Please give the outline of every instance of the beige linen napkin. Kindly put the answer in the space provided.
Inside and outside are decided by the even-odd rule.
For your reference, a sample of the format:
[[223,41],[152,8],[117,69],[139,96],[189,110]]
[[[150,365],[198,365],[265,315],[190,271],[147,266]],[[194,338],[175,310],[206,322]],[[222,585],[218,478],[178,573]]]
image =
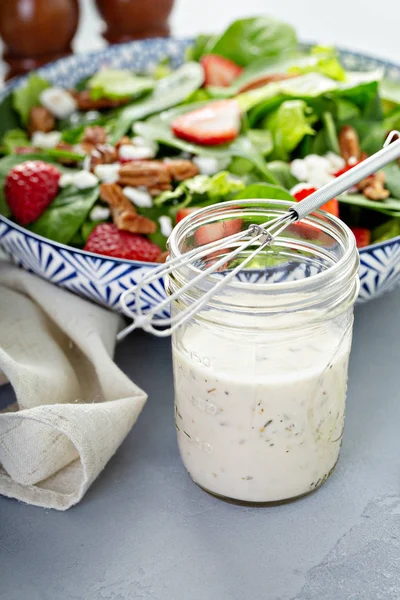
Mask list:
[[0,413],[0,494],[43,507],[65,510],[78,502],[115,452],[134,424],[146,400],[147,395],[126,377],[112,360],[116,335],[120,322],[120,317],[0,260],[0,368],[15,390],[17,402],[10,411]]

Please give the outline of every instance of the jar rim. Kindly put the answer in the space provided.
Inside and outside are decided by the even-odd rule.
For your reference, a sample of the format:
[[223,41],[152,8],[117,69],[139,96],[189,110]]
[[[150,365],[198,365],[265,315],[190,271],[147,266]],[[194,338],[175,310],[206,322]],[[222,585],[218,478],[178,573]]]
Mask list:
[[[349,227],[337,217],[319,209],[306,217],[301,221],[308,222],[322,230],[331,225],[341,237],[337,239],[344,249],[343,255],[334,263],[318,273],[311,275],[305,279],[286,281],[258,283],[247,282],[236,280],[230,281],[228,285],[232,289],[263,292],[296,291],[300,288],[304,289],[315,284],[323,285],[326,280],[336,276],[351,260],[357,251],[355,238]],[[293,203],[289,201],[277,199],[268,199],[251,198],[247,199],[234,200],[208,206],[197,210],[180,221],[173,231],[169,239],[168,244],[173,259],[184,256],[179,247],[179,239],[196,219],[201,227],[203,220],[222,208],[225,210],[231,208],[243,208],[255,206],[259,207],[264,205],[267,210],[272,204],[276,207],[282,207],[282,216]],[[201,270],[191,264],[187,266],[196,276]],[[355,274],[358,268],[358,260],[356,260],[354,266]],[[214,280],[216,276],[209,276]]]

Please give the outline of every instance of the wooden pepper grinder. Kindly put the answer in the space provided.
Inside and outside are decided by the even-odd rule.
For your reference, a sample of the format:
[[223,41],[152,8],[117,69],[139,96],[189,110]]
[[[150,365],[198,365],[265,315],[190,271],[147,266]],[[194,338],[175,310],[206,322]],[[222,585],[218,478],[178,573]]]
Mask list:
[[173,7],[174,0],[96,0],[97,7],[106,24],[106,28],[102,36],[110,43],[118,43],[150,37],[167,37],[170,33],[170,29],[168,19]]
[[0,34],[5,46],[3,57],[10,67],[6,77],[8,78],[28,72],[48,62],[55,60],[72,52],[71,43],[78,25],[79,13],[78,0],[0,0]]

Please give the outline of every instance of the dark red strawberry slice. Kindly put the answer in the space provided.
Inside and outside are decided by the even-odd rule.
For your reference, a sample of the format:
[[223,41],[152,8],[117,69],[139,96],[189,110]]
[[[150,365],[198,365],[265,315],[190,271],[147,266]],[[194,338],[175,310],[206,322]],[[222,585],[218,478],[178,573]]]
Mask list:
[[351,231],[352,231],[354,235],[356,240],[356,244],[357,248],[362,248],[367,246],[370,245],[371,241],[371,232],[370,230],[366,228],[356,227],[351,227]]
[[174,134],[178,137],[194,143],[206,145],[216,145],[233,141],[237,136],[240,130],[241,116],[240,108],[236,100],[219,100],[210,103],[199,109],[184,114],[178,117],[172,122],[171,127]]
[[209,54],[204,56],[200,61],[204,69],[205,81],[205,86],[214,86],[227,87],[242,73],[243,69],[231,60],[215,54]]
[[[332,199],[320,207],[322,211],[323,210],[339,218],[339,203],[337,199]],[[311,194],[318,190],[313,187],[305,187],[298,191],[293,194],[294,198],[298,201],[300,201],[307,197]]]

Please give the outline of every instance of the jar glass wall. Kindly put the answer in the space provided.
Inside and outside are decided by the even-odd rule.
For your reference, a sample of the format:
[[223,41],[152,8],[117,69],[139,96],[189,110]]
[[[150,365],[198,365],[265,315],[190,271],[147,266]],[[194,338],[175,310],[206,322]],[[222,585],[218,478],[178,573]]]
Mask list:
[[[276,502],[296,497],[314,490],[327,478],[337,462],[343,433],[348,364],[351,343],[354,301],[358,293],[358,257],[352,233],[339,220],[319,212],[300,223],[292,225],[274,244],[243,271],[238,279],[221,290],[195,317],[175,331],[172,339],[175,386],[175,416],[179,447],[183,461],[192,478],[206,490],[227,498],[248,502]],[[263,222],[287,210],[286,202],[250,200],[209,207],[185,219],[174,232],[169,244],[172,258],[214,237],[221,238],[254,222]],[[170,275],[166,289],[171,295],[217,258],[212,253],[193,267],[184,267]],[[198,299],[222,274],[207,277],[201,286],[194,287],[172,306],[173,313],[177,314]],[[224,265],[226,272],[238,264],[237,259]]]

